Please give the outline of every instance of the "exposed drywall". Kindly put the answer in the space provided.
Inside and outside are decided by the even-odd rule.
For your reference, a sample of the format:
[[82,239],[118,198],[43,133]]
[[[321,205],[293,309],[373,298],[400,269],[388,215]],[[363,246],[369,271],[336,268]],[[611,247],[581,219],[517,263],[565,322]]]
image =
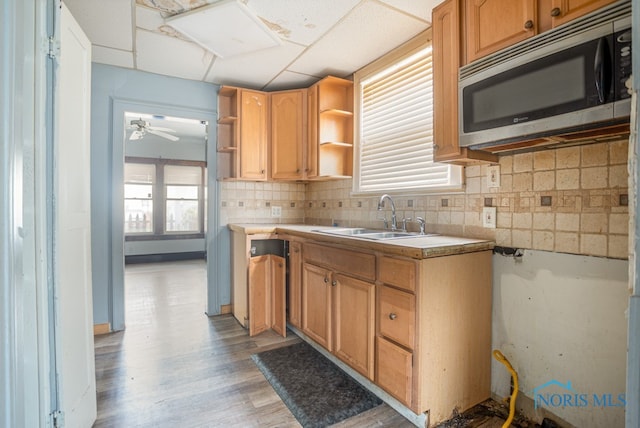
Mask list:
[[[123,299],[123,269],[124,245],[113,230],[121,213],[113,205],[122,191],[122,160],[124,156],[123,137],[124,133],[122,117],[114,118],[114,110],[119,106],[125,106],[137,112],[155,114],[157,108],[162,108],[162,114],[207,120],[210,124],[216,121],[217,86],[207,83],[174,78],[99,64],[92,64],[92,104],[91,119],[92,175],[91,179],[92,195],[92,245],[94,324],[110,322],[114,329],[124,328]],[[217,239],[218,235],[226,233],[210,226],[207,240],[207,250],[210,254],[218,241],[224,242],[224,237]],[[229,303],[231,293],[225,289],[216,298],[222,304]],[[209,190],[209,203],[215,203],[212,193],[217,187],[217,183],[210,178],[208,182]],[[228,265],[228,252],[221,254],[223,266]],[[215,137],[209,137],[209,145],[215,146]],[[215,280],[209,275],[210,291]],[[207,153],[215,153],[214,149]]]
[[[500,349],[513,365],[519,376],[520,392],[568,422],[578,427],[624,427],[624,410],[619,394],[625,394],[625,378],[627,323],[625,314],[629,294],[628,287],[628,261],[528,250],[521,259],[494,255],[492,341],[494,349]],[[494,360],[492,364],[492,393],[503,398],[510,394],[510,375],[502,365]],[[557,385],[550,385],[534,392],[534,389],[554,380],[564,385],[571,382],[571,390]],[[544,413],[535,411],[530,416],[541,419]]]

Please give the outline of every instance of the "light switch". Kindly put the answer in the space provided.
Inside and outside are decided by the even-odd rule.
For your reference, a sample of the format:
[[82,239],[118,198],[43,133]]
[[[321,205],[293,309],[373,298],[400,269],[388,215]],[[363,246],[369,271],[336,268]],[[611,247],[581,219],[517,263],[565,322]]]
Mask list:
[[496,228],[496,219],[497,211],[496,207],[485,207],[484,206],[482,216],[483,214],[483,227],[490,228]]
[[490,188],[496,188],[500,187],[500,165],[494,165],[492,166],[488,166],[486,171],[487,187]]

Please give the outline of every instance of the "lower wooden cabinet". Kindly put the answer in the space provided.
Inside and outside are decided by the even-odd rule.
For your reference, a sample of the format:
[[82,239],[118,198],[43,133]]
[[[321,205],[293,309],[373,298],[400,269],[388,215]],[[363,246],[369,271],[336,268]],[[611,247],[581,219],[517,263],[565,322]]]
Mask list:
[[375,285],[372,281],[375,277],[375,256],[370,253],[350,251],[340,248],[314,244],[304,245],[303,283],[303,332],[354,369],[371,380],[374,378],[375,296]]
[[302,292],[302,331],[319,344],[328,350],[332,352],[331,321],[331,314],[332,310],[331,297],[331,286],[329,282],[331,277],[331,271],[308,263],[303,263],[303,269]]
[[251,258],[249,264],[249,276],[248,285],[249,295],[248,299],[249,305],[249,335],[253,336],[259,334],[268,329],[272,329],[282,336],[286,336],[285,277],[285,258],[270,254]]
[[301,328],[302,300],[302,243],[295,241],[289,241],[289,279],[287,291],[288,305],[288,322],[293,326],[297,328]]
[[413,353],[387,340],[382,337],[378,337],[376,342],[377,346],[376,359],[376,383],[397,399],[410,408],[412,404],[413,370]]

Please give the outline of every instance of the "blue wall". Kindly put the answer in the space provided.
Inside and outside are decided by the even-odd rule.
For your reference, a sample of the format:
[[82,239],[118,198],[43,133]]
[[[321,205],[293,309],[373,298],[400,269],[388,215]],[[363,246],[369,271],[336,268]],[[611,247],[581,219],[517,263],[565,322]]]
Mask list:
[[[122,271],[123,243],[119,240],[118,215],[122,216],[117,202],[122,193],[123,129],[122,109],[136,108],[136,112],[163,112],[161,114],[201,118],[215,124],[218,86],[211,84],[163,76],[94,63],[92,67],[91,155],[92,227],[92,251],[94,324],[110,322],[113,329],[124,328],[123,297]],[[228,283],[220,292],[210,296],[206,306],[208,314],[215,314],[219,305],[229,303],[230,295]],[[209,232],[215,231],[207,240],[207,250],[211,254],[216,241],[225,241],[226,237],[217,240],[219,230],[211,226],[213,215],[209,215]],[[211,161],[215,159],[215,137],[210,136],[207,157],[212,171]],[[209,203],[216,207],[214,194],[218,184],[210,177],[208,182],[209,188]],[[212,283],[218,283],[217,278],[211,278],[211,267],[209,273],[209,291],[211,295]],[[228,271],[228,262],[224,260],[220,262],[224,271]],[[228,272],[216,273],[224,278],[228,277]]]

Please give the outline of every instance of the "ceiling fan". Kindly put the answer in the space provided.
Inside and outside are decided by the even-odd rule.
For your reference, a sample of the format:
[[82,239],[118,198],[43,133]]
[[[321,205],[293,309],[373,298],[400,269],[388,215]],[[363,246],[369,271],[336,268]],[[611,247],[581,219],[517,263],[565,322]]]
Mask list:
[[129,140],[139,140],[143,138],[146,133],[153,134],[171,141],[178,141],[179,137],[169,134],[169,132],[173,133],[177,132],[174,130],[169,128],[161,127],[151,126],[149,122],[144,120],[140,118],[141,119],[135,120],[130,120],[130,129],[134,129],[129,138]]

